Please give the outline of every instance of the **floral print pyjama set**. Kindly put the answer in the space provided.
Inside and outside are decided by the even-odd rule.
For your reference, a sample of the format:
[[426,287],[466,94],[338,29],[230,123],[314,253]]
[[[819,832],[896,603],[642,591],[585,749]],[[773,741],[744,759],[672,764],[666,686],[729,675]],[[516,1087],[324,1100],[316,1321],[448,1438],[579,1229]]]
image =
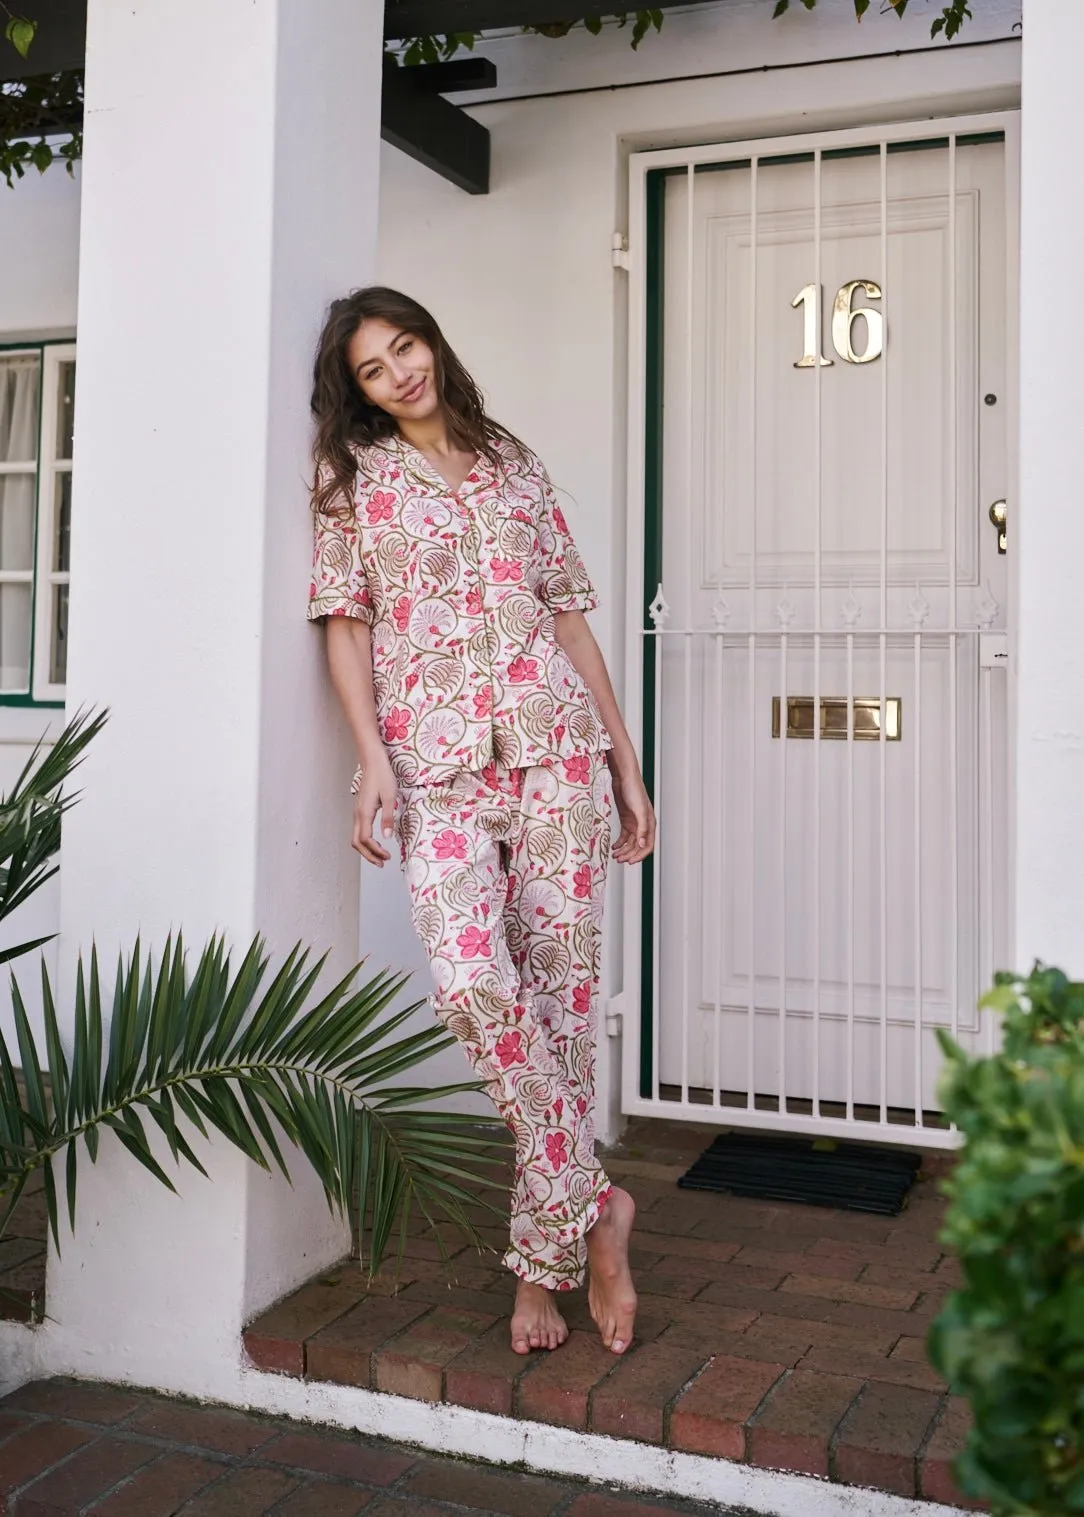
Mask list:
[[516,1167],[507,1266],[523,1279],[560,1291],[583,1283],[586,1261],[585,1236],[609,1196],[610,1184],[594,1153],[594,1064],[602,909],[611,837],[611,795],[604,755],[610,744],[593,698],[554,637],[553,615],[562,610],[592,610],[597,600],[542,465],[532,454],[501,441],[499,467],[481,456],[458,492],[406,441],[396,438],[360,449],[353,505],[317,515],[309,619],[340,615],[364,619],[371,628],[374,690],[382,736],[399,785],[397,829],[416,930],[430,958],[437,1015],[463,1048],[515,1139]]

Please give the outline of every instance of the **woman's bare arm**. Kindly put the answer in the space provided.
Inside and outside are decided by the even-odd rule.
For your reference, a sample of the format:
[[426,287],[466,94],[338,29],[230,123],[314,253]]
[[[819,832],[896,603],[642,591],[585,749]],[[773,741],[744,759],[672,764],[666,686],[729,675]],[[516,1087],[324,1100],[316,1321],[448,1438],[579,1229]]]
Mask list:
[[355,805],[352,845],[366,860],[382,868],[391,855],[373,836],[376,813],[381,812],[381,830],[385,838],[392,837],[397,791],[395,779],[380,733],[374,692],[370,627],[363,621],[352,617],[328,617],[326,625],[327,651],[331,679],[351,731],[363,774]]
[[614,747],[607,756],[613,782],[621,828],[613,856],[622,863],[635,864],[652,853],[655,841],[656,819],[641,774],[637,756],[620,711],[605,661],[583,613],[576,611],[562,611],[554,615],[556,640],[591,691]]

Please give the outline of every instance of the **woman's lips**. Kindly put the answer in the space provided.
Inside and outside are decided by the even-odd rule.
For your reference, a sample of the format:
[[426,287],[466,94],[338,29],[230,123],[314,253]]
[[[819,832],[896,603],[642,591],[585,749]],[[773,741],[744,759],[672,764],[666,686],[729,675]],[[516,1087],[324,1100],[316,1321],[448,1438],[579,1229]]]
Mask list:
[[411,404],[420,399],[425,389],[427,381],[424,375],[414,387],[403,395],[401,403],[406,404]]

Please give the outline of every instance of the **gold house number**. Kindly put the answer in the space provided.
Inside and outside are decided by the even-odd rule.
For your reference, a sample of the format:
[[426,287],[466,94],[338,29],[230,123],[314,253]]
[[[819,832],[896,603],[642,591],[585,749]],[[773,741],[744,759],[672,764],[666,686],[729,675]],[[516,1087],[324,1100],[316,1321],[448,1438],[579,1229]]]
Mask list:
[[[884,319],[880,311],[866,307],[855,307],[854,300],[860,290],[869,300],[881,300],[882,288],[873,280],[857,279],[843,284],[835,294],[831,324],[833,344],[842,361],[853,364],[871,363],[882,355],[884,344]],[[803,356],[793,364],[797,368],[811,368],[817,365],[832,366],[835,361],[820,354],[820,300],[817,286],[812,282],[802,288],[791,303],[793,308],[803,307]],[[866,342],[862,352],[857,352],[853,346],[854,326],[859,317],[866,322]]]

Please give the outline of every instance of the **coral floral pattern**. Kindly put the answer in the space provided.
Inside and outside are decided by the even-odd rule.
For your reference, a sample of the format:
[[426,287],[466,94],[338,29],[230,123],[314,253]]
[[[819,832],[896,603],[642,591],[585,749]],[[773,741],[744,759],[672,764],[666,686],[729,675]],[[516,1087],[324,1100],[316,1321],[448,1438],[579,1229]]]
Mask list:
[[520,770],[489,765],[483,772],[462,771],[448,784],[401,789],[397,825],[416,931],[427,949],[437,990],[433,1003],[442,1022],[460,1043],[515,1138],[516,1168],[510,1244],[504,1263],[518,1276],[551,1289],[567,1290],[584,1282],[587,1232],[609,1196],[610,1184],[594,1153],[594,1059],[602,902],[610,848],[611,791],[604,758],[594,753]]
[[359,450],[355,497],[348,511],[317,514],[308,617],[347,616],[363,619],[372,627],[374,685],[383,739],[401,785],[440,783],[462,769],[478,771],[491,761],[509,768],[528,768],[547,756],[591,755],[611,746],[592,695],[555,640],[553,615],[563,610],[593,610],[597,599],[540,460],[503,442],[499,469],[481,457],[459,491],[453,492],[419,451],[397,438]]

